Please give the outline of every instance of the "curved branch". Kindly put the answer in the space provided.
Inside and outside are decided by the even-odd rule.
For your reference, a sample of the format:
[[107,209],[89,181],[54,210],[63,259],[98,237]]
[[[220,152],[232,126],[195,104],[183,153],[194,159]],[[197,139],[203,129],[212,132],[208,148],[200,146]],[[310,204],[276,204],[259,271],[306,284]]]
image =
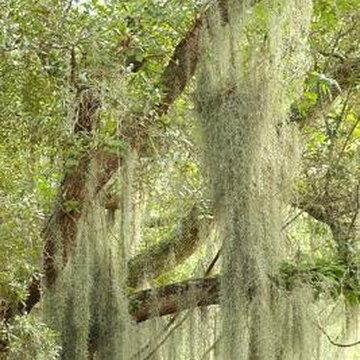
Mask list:
[[157,115],[160,116],[166,113],[171,105],[183,91],[195,72],[199,56],[200,38],[204,20],[209,15],[205,13],[197,16],[195,23],[183,39],[180,41],[171,57],[169,62],[163,73],[160,87],[164,89],[164,95],[161,101],[156,108]]
[[353,347],[359,345],[360,345],[360,340],[356,341],[352,343],[345,344],[341,343],[339,343],[333,340],[330,336],[320,324],[315,324],[318,329],[322,332],[331,344],[335,346],[344,348]]
[[[74,248],[78,225],[82,212],[82,208],[85,198],[85,192],[89,165],[92,158],[92,154],[86,146],[75,161],[75,164],[66,172],[59,191],[59,196],[53,213],[43,231],[43,235],[45,242],[43,256],[43,266],[46,286],[51,286],[54,282],[60,269],[55,260],[56,253],[62,250],[62,267],[66,264],[73,248]],[[75,120],[74,134],[83,138],[90,137],[97,128],[98,118],[98,111],[101,106],[98,95],[94,89],[80,89],[77,95],[77,112]],[[60,241],[60,249],[57,248]]]
[[[86,183],[88,175],[88,168],[93,154],[85,147],[75,160],[73,165],[69,168],[65,174],[59,190],[59,194],[52,214],[43,230],[42,235],[44,239],[43,262],[43,273],[46,286],[51,286],[56,280],[58,273],[67,262],[72,251],[76,244],[76,237],[78,229],[78,223],[80,219],[85,198]],[[91,136],[97,128],[98,122],[98,111],[101,106],[97,93],[94,89],[88,88],[79,89],[76,97],[77,105],[74,130],[74,135],[85,139]],[[3,318],[6,322],[18,312],[22,313],[30,311],[35,304],[39,301],[41,296],[39,274],[34,274],[28,286],[28,298],[23,302],[10,305],[4,313]],[[56,255],[60,253],[60,262]]]
[[201,243],[201,237],[199,236],[200,224],[198,213],[198,209],[195,204],[188,215],[183,218],[178,228],[173,231],[168,238],[154,245],[132,258],[128,264],[128,286],[132,288],[136,288],[145,280],[151,280],[170,270],[184,261],[195,252]]
[[[149,127],[153,126],[156,118],[166,114],[171,106],[181,94],[194,74],[199,56],[199,48],[201,31],[207,12],[198,16],[193,26],[175,48],[170,60],[163,73],[158,87],[164,90],[162,98],[148,114],[144,114],[143,118],[147,120],[146,125],[142,126],[135,130],[134,128],[128,129],[122,129],[122,134],[127,140],[131,144],[138,149],[143,149],[146,142],[146,133]],[[103,172],[102,177],[98,183],[97,192],[111,179],[118,169],[121,161],[114,157],[113,159],[105,160],[103,164]]]
[[[182,220],[178,228],[168,237],[132,258],[128,264],[128,286],[132,288],[136,288],[145,280],[151,280],[170,270],[175,266],[180,264],[196,251],[201,244],[202,239],[199,235],[201,224],[198,214],[198,208],[195,204],[190,212]],[[16,313],[29,313],[36,304],[40,301],[41,295],[41,273],[35,273],[30,282],[28,288],[28,295],[25,301],[17,304],[11,304],[5,311],[3,317],[6,322]],[[54,266],[53,271],[51,281],[55,281],[57,274],[57,270]],[[48,282],[48,285],[53,284]]]
[[[150,112],[142,117],[148,120],[145,126],[138,129],[140,131],[134,131],[134,129],[130,129],[130,133],[126,136],[130,143],[136,144],[136,149],[144,149],[143,142],[146,142],[146,132],[154,123],[155,118],[159,117],[167,113],[174,102],[182,93],[195,73],[200,54],[200,43],[203,30],[208,19],[212,14],[214,6],[218,6],[223,13],[227,12],[228,0],[218,0],[215,5],[210,6],[207,10],[202,13],[197,14],[193,25],[184,37],[175,48],[168,64],[165,68],[158,87],[163,90],[163,95],[161,99]],[[118,168],[118,162],[110,162],[104,169],[104,177],[99,185],[99,189],[103,187],[111,178]],[[252,5],[258,4],[261,0],[253,0]],[[224,26],[228,20],[224,15]],[[123,135],[127,132],[125,129]]]

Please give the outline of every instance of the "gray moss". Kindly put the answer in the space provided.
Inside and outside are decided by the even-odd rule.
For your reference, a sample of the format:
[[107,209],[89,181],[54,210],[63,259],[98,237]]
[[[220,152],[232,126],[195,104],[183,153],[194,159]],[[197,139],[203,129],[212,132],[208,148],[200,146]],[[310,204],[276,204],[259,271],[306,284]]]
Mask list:
[[[43,306],[45,321],[61,334],[62,360],[87,360],[91,356],[95,359],[126,359],[128,350],[127,341],[127,328],[131,326],[129,315],[125,282],[126,278],[126,261],[123,249],[125,240],[124,234],[120,232],[114,235],[114,228],[106,219],[106,214],[99,195],[94,194],[94,188],[91,178],[87,189],[88,193],[78,231],[76,247],[67,265],[60,275],[53,287],[47,290]],[[96,173],[95,169],[92,173]]]
[[[295,131],[287,124],[288,108],[301,87],[301,79],[306,68],[298,66],[304,58],[303,31],[308,28],[311,11],[311,1],[270,1],[265,5],[254,9],[230,0],[228,9],[229,23],[224,25],[216,11],[208,25],[207,37],[203,44],[203,57],[197,83],[196,100],[203,133],[205,160],[208,169],[217,219],[221,225],[220,233],[223,241],[223,256],[222,307],[223,335],[221,359],[277,359],[288,351],[284,349],[282,324],[286,319],[284,296],[273,287],[270,279],[277,271],[280,262],[285,256],[283,239],[281,235],[281,209],[291,186],[291,174],[286,174],[287,162],[296,163],[296,151],[288,152],[295,138],[287,136]],[[296,51],[288,46],[290,38]],[[294,319],[300,329],[300,320]],[[302,339],[298,331],[295,337]]]

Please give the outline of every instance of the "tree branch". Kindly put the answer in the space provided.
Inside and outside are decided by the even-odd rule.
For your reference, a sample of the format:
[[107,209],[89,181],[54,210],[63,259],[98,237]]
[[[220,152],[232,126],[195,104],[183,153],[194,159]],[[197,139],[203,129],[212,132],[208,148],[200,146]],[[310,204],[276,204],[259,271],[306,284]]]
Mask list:
[[164,286],[156,289],[150,289],[137,292],[129,296],[129,312],[138,323],[155,317],[169,315],[188,309],[194,308],[198,306],[207,306],[219,303],[220,278],[215,277],[213,278],[208,278],[189,280]]
[[[163,90],[163,94],[162,98],[148,114],[144,114],[143,118],[147,120],[146,125],[135,129],[121,129],[121,136],[125,138],[131,145],[137,149],[143,149],[147,139],[146,134],[148,130],[155,122],[156,118],[166,114],[171,106],[181,94],[194,74],[199,56],[199,49],[201,30],[205,19],[208,13],[198,15],[193,26],[175,48],[170,60],[163,73],[158,87]],[[98,184],[97,191],[99,191],[112,177],[119,167],[120,161],[114,157],[108,161],[106,160],[103,165],[103,175]]]
[[128,286],[132,288],[137,288],[145,280],[151,280],[170,270],[184,261],[195,252],[201,242],[201,237],[199,236],[200,224],[197,205],[194,205],[190,212],[182,220],[180,225],[172,232],[168,238],[154,245],[129,260],[128,267]]
[[194,24],[187,34],[179,43],[175,49],[165,70],[160,84],[160,88],[164,89],[164,95],[160,103],[156,107],[156,112],[158,116],[165,114],[173,103],[183,91],[194,74],[199,57],[199,52],[201,32],[206,18],[210,13],[206,12],[198,15]]
[[[200,42],[203,30],[208,19],[211,15],[215,6],[218,6],[222,13],[226,13],[228,4],[228,0],[218,0],[215,4],[210,6],[206,11],[197,15],[194,23],[185,36],[178,44],[175,48],[170,60],[163,73],[158,87],[163,90],[163,95],[161,99],[149,113],[142,117],[148,120],[146,126],[139,128],[139,132],[131,128],[128,135],[126,129],[123,133],[130,143],[135,143],[137,148],[144,148],[143,144],[146,140],[145,132],[154,124],[155,119],[167,113],[174,102],[182,93],[195,73],[200,54]],[[99,183],[99,188],[103,187],[111,178],[118,168],[118,162],[111,162],[109,165],[104,167],[104,176],[100,185]],[[255,5],[262,0],[253,0],[251,5]],[[228,20],[225,16],[224,25]]]
[[[92,158],[92,153],[85,147],[75,160],[75,165],[68,169],[60,186],[59,195],[54,211],[43,231],[43,236],[45,240],[43,259],[43,267],[46,286],[51,286],[54,282],[60,269],[55,263],[55,256],[58,251],[62,251],[62,267],[66,264],[71,252],[74,247],[78,228],[78,223],[82,212],[82,208],[85,198],[85,191],[89,165]],[[77,96],[77,110],[74,129],[74,134],[85,139],[92,136],[97,127],[98,119],[98,111],[101,106],[96,90],[87,88],[79,90]],[[59,242],[61,247],[58,250]],[[30,288],[34,285],[30,284]]]
[[[153,289],[142,290],[129,295],[129,312],[135,321],[139,323],[156,317],[170,315],[187,309],[191,309],[200,306],[206,306],[219,304],[220,282],[220,278],[214,277],[212,278],[192,279],[181,282],[168,285]],[[30,311],[40,298],[40,284],[36,288],[37,297],[34,297],[33,301],[23,305],[24,310]],[[8,343],[6,339],[0,339],[0,353],[7,350]]]
[[[199,234],[201,223],[199,219],[198,208],[195,204],[190,212],[183,218],[178,228],[168,237],[144,251],[129,260],[128,267],[128,286],[132,288],[138,288],[144,280],[151,280],[170,270],[174,267],[180,264],[193,254],[200,245],[202,240]],[[4,320],[7,321],[16,313],[29,313],[41,298],[41,273],[35,273],[30,282],[28,288],[28,295],[25,301],[18,304],[13,304],[7,308],[4,314]],[[58,270],[54,268],[54,277],[50,280],[55,281]]]
[[345,344],[343,343],[339,343],[333,340],[330,336],[320,324],[315,324],[315,325],[325,336],[331,344],[337,347],[347,348],[349,347],[353,347],[359,345],[360,345],[360,340],[350,343]]

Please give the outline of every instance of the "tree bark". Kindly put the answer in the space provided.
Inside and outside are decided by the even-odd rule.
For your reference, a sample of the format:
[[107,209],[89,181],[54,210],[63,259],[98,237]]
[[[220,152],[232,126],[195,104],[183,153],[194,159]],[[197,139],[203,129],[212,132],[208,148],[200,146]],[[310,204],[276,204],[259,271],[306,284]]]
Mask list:
[[150,289],[137,292],[129,296],[129,311],[135,321],[140,322],[156,317],[173,314],[187,309],[191,309],[200,306],[206,306],[219,304],[220,282],[220,278],[214,276],[213,278],[193,279],[168,285],[155,289]]
[[180,225],[171,233],[169,237],[155,244],[149,248],[130,259],[128,265],[128,286],[131,288],[137,288],[142,282],[154,279],[170,270],[184,261],[195,252],[201,243],[201,238],[199,232],[201,226],[197,207],[195,204],[190,212],[182,219]]
[[[78,223],[81,216],[83,203],[85,198],[85,190],[88,173],[88,167],[92,158],[92,152],[85,147],[74,161],[76,163],[67,170],[60,187],[59,196],[53,213],[44,229],[43,234],[45,241],[43,256],[43,269],[45,282],[46,286],[50,286],[54,283],[58,272],[67,262],[71,252],[74,247],[78,228]],[[77,111],[75,119],[74,133],[76,137],[80,137],[84,139],[90,138],[97,129],[98,117],[98,111],[101,106],[97,93],[94,89],[83,89],[78,91],[77,98]],[[60,250],[62,254],[62,265],[56,264],[57,254]],[[30,289],[34,286],[30,283]]]

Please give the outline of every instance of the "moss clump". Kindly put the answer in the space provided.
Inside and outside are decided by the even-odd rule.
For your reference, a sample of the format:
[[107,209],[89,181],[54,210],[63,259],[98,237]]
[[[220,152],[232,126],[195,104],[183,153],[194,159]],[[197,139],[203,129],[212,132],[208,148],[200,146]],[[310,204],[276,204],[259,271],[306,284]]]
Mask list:
[[[294,146],[294,132],[287,120],[289,107],[301,88],[301,78],[305,71],[304,52],[305,35],[309,25],[311,13],[311,1],[284,1],[267,2],[254,8],[252,2],[230,1],[214,12],[212,18],[207,24],[207,36],[203,42],[203,56],[197,82],[196,101],[202,128],[205,158],[215,205],[215,216],[220,224],[223,243],[223,272],[222,295],[223,337],[221,359],[278,359],[284,352],[282,324],[284,320],[286,304],[278,290],[274,290],[270,279],[277,271],[284,254],[284,245],[281,235],[281,207],[291,189],[288,161],[296,162],[296,150]],[[225,22],[223,18],[225,6],[227,17]]]
[[[62,360],[88,360],[90,356],[95,359],[104,359],[111,360],[126,359],[128,355],[128,347],[127,338],[131,324],[129,320],[126,286],[126,260],[124,248],[126,229],[120,230],[115,234],[113,226],[107,221],[105,210],[101,205],[102,201],[99,195],[95,193],[95,187],[90,179],[87,189],[87,195],[79,225],[76,242],[76,246],[69,261],[53,286],[46,290],[44,304],[44,318],[49,325],[61,334]],[[61,249],[60,243],[57,248]]]

